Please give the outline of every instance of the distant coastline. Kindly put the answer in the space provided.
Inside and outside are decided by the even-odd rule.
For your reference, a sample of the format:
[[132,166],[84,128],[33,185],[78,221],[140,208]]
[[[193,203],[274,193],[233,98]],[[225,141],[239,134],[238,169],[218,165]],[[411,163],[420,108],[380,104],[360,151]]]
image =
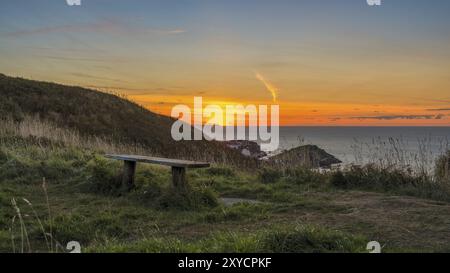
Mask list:
[[271,156],[281,153],[281,152],[305,145],[316,145],[336,157],[343,161],[343,164],[364,164],[382,160],[389,154],[392,158],[395,150],[399,150],[398,160],[403,160],[405,164],[417,164],[418,159],[424,162],[420,163],[431,167],[435,159],[446,152],[450,147],[450,126],[400,126],[396,127],[390,126],[280,126],[280,149],[268,155]]

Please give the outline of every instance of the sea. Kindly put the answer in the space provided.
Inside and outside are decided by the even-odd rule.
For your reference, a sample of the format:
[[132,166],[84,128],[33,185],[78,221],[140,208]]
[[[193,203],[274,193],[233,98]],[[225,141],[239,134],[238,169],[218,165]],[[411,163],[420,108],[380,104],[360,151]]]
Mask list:
[[360,165],[369,163],[392,164],[399,164],[408,165],[416,168],[423,167],[431,168],[436,158],[450,149],[450,127],[280,127],[280,142],[279,149],[274,153],[278,153],[298,146],[310,144],[316,145],[341,160],[345,164],[355,164]]

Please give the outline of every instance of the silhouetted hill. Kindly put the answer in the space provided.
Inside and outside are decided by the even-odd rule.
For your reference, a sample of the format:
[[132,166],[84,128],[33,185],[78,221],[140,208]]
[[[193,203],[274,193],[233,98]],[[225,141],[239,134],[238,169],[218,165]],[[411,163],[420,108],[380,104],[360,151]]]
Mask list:
[[74,129],[84,135],[92,135],[106,137],[119,141],[129,143],[137,143],[149,148],[157,154],[167,156],[174,156],[188,158],[209,157],[205,159],[221,162],[228,160],[245,160],[239,153],[228,148],[222,143],[202,141],[187,141],[177,142],[171,139],[170,130],[174,120],[169,117],[156,114],[126,99],[113,95],[79,87],[10,77],[0,74],[0,118],[12,118],[18,122],[26,116],[38,116],[42,119],[55,123],[59,126]]
[[293,167],[298,166],[315,168],[322,167],[329,167],[334,164],[343,163],[338,159],[324,150],[315,145],[303,145],[283,152],[270,158],[269,157],[269,162],[275,164],[279,166],[286,166]]

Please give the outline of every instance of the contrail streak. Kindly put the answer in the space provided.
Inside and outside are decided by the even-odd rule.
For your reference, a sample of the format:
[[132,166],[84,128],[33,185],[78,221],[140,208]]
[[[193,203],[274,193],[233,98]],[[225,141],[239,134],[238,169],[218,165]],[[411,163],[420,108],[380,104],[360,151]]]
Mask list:
[[279,94],[279,89],[272,84],[272,83],[265,79],[262,75],[257,72],[255,72],[255,74],[256,78],[264,84],[267,89],[271,94],[274,102],[277,102],[278,92]]

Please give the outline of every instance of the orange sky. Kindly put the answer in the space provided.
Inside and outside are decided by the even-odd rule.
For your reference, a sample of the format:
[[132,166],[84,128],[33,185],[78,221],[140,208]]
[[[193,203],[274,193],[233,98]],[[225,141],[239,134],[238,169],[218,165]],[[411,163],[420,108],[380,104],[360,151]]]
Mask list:
[[[371,104],[312,102],[278,101],[277,104],[280,105],[280,119],[281,125],[288,126],[302,125],[309,126],[449,126],[448,116],[445,116],[445,109],[432,109],[433,105],[401,105]],[[193,96],[159,96],[135,95],[129,97],[152,111],[165,115],[170,115],[173,106],[180,104],[185,104],[193,109]],[[225,98],[213,98],[203,97],[203,108],[210,104],[219,105],[225,112],[225,106],[240,104],[245,106],[250,104],[261,105],[270,105],[274,102],[270,100],[258,101],[249,100],[245,101],[232,100]]]

